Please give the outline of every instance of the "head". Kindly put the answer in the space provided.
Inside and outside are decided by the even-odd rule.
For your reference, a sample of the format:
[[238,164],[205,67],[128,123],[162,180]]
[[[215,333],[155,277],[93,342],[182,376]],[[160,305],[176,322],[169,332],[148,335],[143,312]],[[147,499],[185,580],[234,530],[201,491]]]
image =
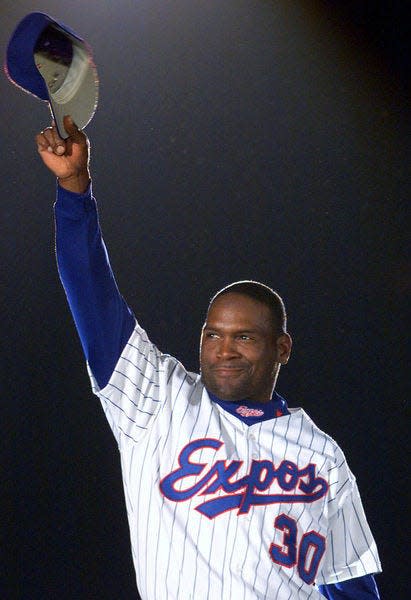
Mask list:
[[240,281],[232,284],[217,292],[210,302],[202,331],[200,347],[200,364],[202,380],[208,390],[223,400],[247,400],[251,402],[269,402],[275,386],[281,364],[286,364],[290,355],[292,341],[286,330],[286,314],[284,304],[279,295],[266,285],[252,281]]

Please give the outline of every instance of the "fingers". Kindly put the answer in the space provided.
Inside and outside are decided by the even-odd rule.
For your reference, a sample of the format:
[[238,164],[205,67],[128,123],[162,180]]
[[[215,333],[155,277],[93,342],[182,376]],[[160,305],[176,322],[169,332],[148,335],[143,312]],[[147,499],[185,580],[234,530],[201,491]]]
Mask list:
[[52,126],[48,127],[42,131],[36,136],[36,140],[39,152],[44,152],[46,151],[61,156],[67,152],[69,153],[73,143],[87,146],[87,139],[84,133],[78,129],[71,116],[65,116],[63,121],[66,132],[70,135],[65,141],[60,136],[53,120]]
[[83,135],[80,131],[70,115],[67,115],[63,117],[63,121],[64,127],[66,131],[73,140],[74,142],[83,137]]
[[70,135],[66,140],[66,154],[71,155],[73,148],[77,147],[84,155],[84,156],[88,155],[90,145],[87,137],[85,133],[79,129],[73,120],[71,116],[68,115],[63,118],[63,123],[67,133]]
[[52,126],[47,128],[42,131],[36,136],[36,140],[39,152],[47,151],[47,152],[56,154],[60,156],[64,154],[66,150],[66,146],[65,141],[61,139],[53,122]]

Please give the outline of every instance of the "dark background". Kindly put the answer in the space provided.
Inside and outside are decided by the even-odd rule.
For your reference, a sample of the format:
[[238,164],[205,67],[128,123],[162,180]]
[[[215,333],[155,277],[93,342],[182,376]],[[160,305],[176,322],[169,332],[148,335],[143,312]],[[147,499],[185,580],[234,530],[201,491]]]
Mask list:
[[[100,78],[100,105],[87,131],[91,139],[95,195],[99,201],[103,229],[120,288],[159,348],[177,356],[189,368],[196,371],[198,338],[208,297],[224,284],[250,277],[271,284],[285,298],[294,345],[293,358],[281,374],[278,387],[292,406],[302,405],[318,425],[339,441],[358,480],[367,515],[379,548],[384,570],[378,580],[383,599],[409,599],[408,469],[409,447],[406,377],[407,308],[410,288],[408,226],[410,187],[409,53],[406,12],[408,2],[329,2],[294,0],[156,0],[3,2],[0,9],[0,50],[4,57],[7,41],[18,21],[30,11],[46,11],[71,27],[91,43]],[[46,105],[13,87],[4,76],[0,79],[1,126],[1,380],[3,401],[1,409],[2,527],[5,555],[1,562],[1,599],[137,599],[117,449],[97,399],[91,393],[79,343],[55,269],[52,208],[55,182],[37,157],[33,136],[50,122]]]

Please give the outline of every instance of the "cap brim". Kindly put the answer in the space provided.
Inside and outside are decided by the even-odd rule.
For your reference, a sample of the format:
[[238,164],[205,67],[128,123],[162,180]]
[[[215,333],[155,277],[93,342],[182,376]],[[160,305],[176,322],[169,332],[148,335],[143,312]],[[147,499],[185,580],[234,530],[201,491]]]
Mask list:
[[[80,71],[76,75],[77,79],[73,81],[74,91],[70,91],[70,85],[68,86],[67,93],[60,89],[55,95],[49,89],[49,105],[59,133],[62,138],[67,138],[68,134],[65,130],[63,120],[65,115],[70,115],[79,129],[86,127],[93,117],[97,108],[98,98],[98,83],[97,72],[90,53],[83,41],[72,39],[73,48],[78,51],[79,60],[81,60]],[[75,69],[77,66],[72,65],[69,69]],[[67,87],[67,82],[65,82],[62,87]],[[70,78],[70,71],[66,79]]]

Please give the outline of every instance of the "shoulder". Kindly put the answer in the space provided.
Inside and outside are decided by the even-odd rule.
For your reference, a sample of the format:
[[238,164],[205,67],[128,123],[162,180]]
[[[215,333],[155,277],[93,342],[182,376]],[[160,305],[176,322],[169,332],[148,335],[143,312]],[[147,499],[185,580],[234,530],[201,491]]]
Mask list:
[[139,373],[144,372],[146,375],[151,374],[153,377],[162,375],[162,382],[171,385],[176,382],[184,380],[184,383],[192,385],[198,382],[199,378],[198,374],[187,371],[178,359],[171,355],[163,352],[150,340],[145,330],[136,321],[134,329],[130,337],[125,346],[120,360],[122,364],[132,368],[134,366]]
[[296,442],[300,445],[307,445],[318,453],[325,455],[332,461],[338,461],[345,458],[343,453],[339,445],[332,436],[322,430],[302,408],[299,407],[295,408],[289,408],[290,415],[289,416],[290,421],[289,430],[294,433],[294,438],[296,435]]

